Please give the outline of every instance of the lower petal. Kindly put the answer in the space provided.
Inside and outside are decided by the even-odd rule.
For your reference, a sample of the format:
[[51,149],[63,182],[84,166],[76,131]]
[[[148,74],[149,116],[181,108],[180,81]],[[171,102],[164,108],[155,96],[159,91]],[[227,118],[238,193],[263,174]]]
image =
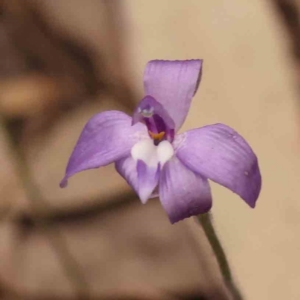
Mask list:
[[231,128],[222,124],[215,124],[188,131],[178,136],[178,140],[181,140],[180,144],[176,150],[177,157],[191,170],[228,188],[239,195],[249,206],[253,208],[259,195],[261,187],[261,176],[256,156],[246,141],[236,132]]
[[195,174],[186,167],[176,158],[175,158],[166,163],[160,175],[159,190],[160,200],[164,209],[167,213],[171,222],[174,223],[188,217],[209,211],[212,205],[212,201],[210,188],[208,180],[199,175]]
[[156,188],[158,183],[159,173],[159,166],[151,167],[147,166],[142,160],[136,161],[130,156],[119,160],[115,163],[115,167],[118,172],[127,182],[139,196],[142,203],[146,203],[148,199],[153,198],[157,196]]
[[115,163],[115,167],[117,171],[127,182],[133,189],[138,195],[138,183],[137,168],[137,164],[135,160],[130,156],[119,160]]
[[138,188],[138,193],[139,197],[142,202],[142,203],[146,203],[152,194],[158,183],[159,176],[160,172],[160,167],[159,163],[156,167],[149,167],[146,163],[141,160],[137,160],[137,166]]

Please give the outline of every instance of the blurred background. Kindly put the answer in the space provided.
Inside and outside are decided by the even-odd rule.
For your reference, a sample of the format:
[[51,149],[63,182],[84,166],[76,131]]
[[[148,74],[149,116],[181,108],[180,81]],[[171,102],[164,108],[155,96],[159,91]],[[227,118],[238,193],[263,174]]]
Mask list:
[[171,225],[158,200],[152,200],[143,206],[124,181],[115,171],[113,166],[81,173],[72,178],[67,189],[60,189],[58,184],[64,174],[66,163],[83,126],[93,114],[109,109],[118,109],[130,113],[143,95],[143,70],[148,61],[154,59],[181,59],[204,58],[204,66],[201,86],[194,100],[183,130],[219,122],[233,127],[248,140],[259,158],[263,181],[263,188],[256,209],[252,210],[234,194],[222,187],[212,184],[214,203],[212,210],[214,224],[228,257],[234,278],[245,299],[264,300],[300,299],[300,240],[300,203],[299,199],[300,161],[299,103],[300,81],[300,2],[296,0],[230,0],[184,0],[61,0],[0,0],[0,115],[0,299],[232,299],[223,283],[217,262],[201,226],[193,218]]

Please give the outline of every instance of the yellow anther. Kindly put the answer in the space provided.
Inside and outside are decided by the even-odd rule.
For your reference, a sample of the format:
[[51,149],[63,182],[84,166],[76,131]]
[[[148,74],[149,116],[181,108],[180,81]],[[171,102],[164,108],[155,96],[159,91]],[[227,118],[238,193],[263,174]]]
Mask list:
[[159,133],[154,133],[150,131],[147,132],[149,132],[149,136],[154,140],[156,141],[160,141],[164,138],[165,134],[165,132],[163,131]]

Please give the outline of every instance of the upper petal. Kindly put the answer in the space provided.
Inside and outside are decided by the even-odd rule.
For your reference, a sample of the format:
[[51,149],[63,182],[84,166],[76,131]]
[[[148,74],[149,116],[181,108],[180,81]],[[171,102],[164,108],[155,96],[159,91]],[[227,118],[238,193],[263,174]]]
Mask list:
[[159,186],[159,190],[160,200],[164,209],[167,213],[171,222],[174,223],[185,218],[207,212],[210,210],[212,203],[210,188],[208,181],[200,175],[194,173],[185,166],[177,159],[175,158],[166,163],[161,172]]
[[178,146],[176,154],[179,159],[190,169],[228,188],[236,193],[248,203],[251,207],[255,207],[255,204],[260,192],[261,186],[261,176],[256,156],[246,141],[236,132],[231,128],[222,124],[215,124],[192,130],[178,136],[179,139],[182,139],[181,145]]
[[196,92],[200,82],[201,78],[202,60],[167,61],[161,60],[153,60],[147,64],[144,75],[144,87],[146,95],[149,95],[153,97],[164,106],[170,116],[175,121],[176,131],[180,128],[184,121],[188,112],[192,98]]
[[60,185],[62,187],[66,186],[68,178],[78,172],[88,169],[95,168],[109,164],[130,154],[131,147],[136,143],[140,135],[147,134],[145,125],[139,123],[133,126],[131,124],[132,118],[120,111],[107,111],[98,114],[91,118],[85,126],[79,138],[67,165],[66,174]]

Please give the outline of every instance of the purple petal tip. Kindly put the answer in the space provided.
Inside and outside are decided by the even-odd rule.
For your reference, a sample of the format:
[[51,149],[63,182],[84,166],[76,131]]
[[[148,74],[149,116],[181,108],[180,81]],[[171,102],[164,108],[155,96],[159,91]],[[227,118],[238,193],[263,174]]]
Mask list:
[[68,184],[68,182],[67,178],[65,178],[60,182],[59,186],[60,184],[60,188],[66,188]]
[[211,210],[212,206],[212,202],[210,198],[205,204],[200,207],[197,207],[189,209],[189,210],[182,215],[180,216],[169,216],[170,223],[173,224],[174,224],[187,218],[189,218],[193,216],[196,216],[201,215],[207,213]]

